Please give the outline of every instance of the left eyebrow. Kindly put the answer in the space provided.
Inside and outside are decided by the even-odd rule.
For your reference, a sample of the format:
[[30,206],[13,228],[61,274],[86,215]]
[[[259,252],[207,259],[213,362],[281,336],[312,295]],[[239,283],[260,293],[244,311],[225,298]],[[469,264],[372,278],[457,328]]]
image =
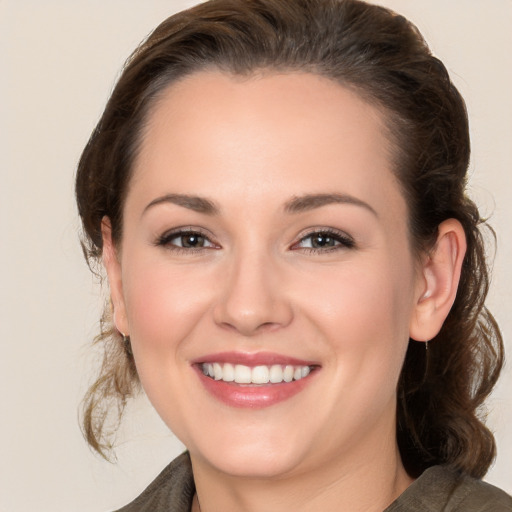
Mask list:
[[367,203],[357,198],[347,194],[329,193],[321,194],[311,194],[295,197],[286,202],[285,207],[285,212],[292,214],[304,212],[324,206],[332,204],[348,204],[358,206],[364,208],[369,211],[378,218],[377,212]]
[[216,204],[207,198],[182,194],[167,194],[157,198],[152,201],[144,208],[143,215],[150,209],[155,206],[160,204],[169,203],[207,215],[218,215],[220,210]]

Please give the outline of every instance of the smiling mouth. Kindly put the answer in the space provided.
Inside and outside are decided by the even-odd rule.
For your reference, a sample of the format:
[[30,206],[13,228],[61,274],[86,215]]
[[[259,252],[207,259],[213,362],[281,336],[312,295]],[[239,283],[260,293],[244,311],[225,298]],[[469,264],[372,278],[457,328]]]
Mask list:
[[281,365],[277,364],[269,365],[260,365],[252,367],[240,364],[214,362],[212,363],[203,363],[200,365],[203,375],[213,380],[244,385],[263,385],[287,383],[294,381],[298,381],[308,376],[314,368],[313,366],[301,365]]
[[299,359],[269,352],[261,352],[253,354],[235,352],[212,354],[192,362],[194,367],[205,390],[216,399],[230,407],[250,409],[261,409],[286,401],[298,394],[316,380],[313,376],[319,373],[321,365],[316,362]]

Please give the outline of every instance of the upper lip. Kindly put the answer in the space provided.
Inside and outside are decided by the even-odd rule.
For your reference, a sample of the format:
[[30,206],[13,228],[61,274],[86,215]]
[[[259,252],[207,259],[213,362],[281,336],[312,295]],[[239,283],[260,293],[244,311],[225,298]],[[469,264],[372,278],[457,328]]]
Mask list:
[[263,365],[269,366],[274,365],[313,366],[319,366],[318,362],[314,361],[301,359],[281,354],[270,352],[260,352],[252,353],[233,351],[219,352],[206,355],[193,360],[191,364],[210,363],[224,363],[239,364],[251,367]]

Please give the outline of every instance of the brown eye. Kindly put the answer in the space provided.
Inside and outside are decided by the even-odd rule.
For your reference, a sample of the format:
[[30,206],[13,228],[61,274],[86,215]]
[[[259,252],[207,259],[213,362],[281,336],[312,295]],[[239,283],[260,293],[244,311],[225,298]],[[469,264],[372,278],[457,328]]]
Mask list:
[[170,249],[184,249],[197,250],[205,248],[216,248],[215,244],[212,243],[208,237],[199,232],[191,231],[175,231],[173,232],[164,234],[157,242],[157,245],[166,247]]
[[298,249],[304,249],[312,251],[317,251],[321,252],[322,250],[329,251],[327,250],[348,249],[354,247],[355,244],[352,238],[342,232],[320,231],[315,231],[302,238],[293,248]]
[[323,233],[317,233],[311,236],[311,247],[315,248],[334,247],[337,242],[333,237],[327,234]]
[[206,243],[206,239],[202,235],[194,233],[184,234],[174,238],[179,240],[180,243],[175,244],[181,247],[188,248],[195,248],[204,247]]

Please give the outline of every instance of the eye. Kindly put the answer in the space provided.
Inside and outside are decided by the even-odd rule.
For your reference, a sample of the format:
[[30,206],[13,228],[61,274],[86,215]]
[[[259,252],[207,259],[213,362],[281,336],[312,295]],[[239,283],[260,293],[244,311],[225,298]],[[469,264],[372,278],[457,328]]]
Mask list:
[[310,233],[303,237],[296,243],[292,247],[292,249],[304,249],[316,252],[326,252],[334,250],[352,248],[355,244],[353,239],[344,233],[332,230],[319,230]]
[[169,249],[180,250],[198,250],[218,247],[204,234],[198,231],[181,229],[169,232],[166,233],[159,238],[156,245],[168,247]]
[[202,235],[198,233],[188,233],[184,234],[173,236],[168,242],[176,246],[186,248],[200,248],[209,246],[210,242]]

